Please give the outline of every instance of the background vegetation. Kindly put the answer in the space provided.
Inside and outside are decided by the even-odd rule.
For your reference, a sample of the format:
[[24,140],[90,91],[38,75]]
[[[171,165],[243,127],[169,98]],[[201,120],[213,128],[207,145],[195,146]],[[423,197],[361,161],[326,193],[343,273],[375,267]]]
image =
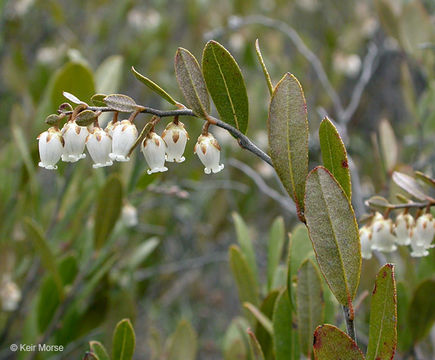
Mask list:
[[[262,149],[267,149],[266,124],[269,96],[255,53],[254,41],[258,38],[274,83],[287,71],[296,75],[305,90],[310,124],[310,160],[321,162],[317,130],[325,113],[335,120],[351,158],[354,206],[358,218],[369,211],[362,201],[377,193],[393,200],[398,188],[389,178],[393,170],[409,173],[416,169],[434,177],[435,103],[435,3],[431,0],[326,1],[314,0],[213,1],[203,0],[173,1],[89,1],[19,0],[2,2],[0,112],[0,277],[9,278],[20,288],[21,298],[14,311],[0,311],[0,358],[10,358],[10,343],[34,343],[48,335],[47,342],[66,345],[64,353],[39,355],[43,358],[81,358],[88,348],[87,341],[97,339],[110,346],[114,327],[122,318],[130,318],[136,330],[136,358],[161,358],[163,353],[170,357],[176,329],[187,336],[191,351],[200,359],[220,359],[229,342],[228,327],[236,316],[249,317],[239,303],[237,289],[228,264],[228,249],[237,239],[235,226],[253,241],[262,288],[267,289],[267,247],[270,228],[275,219],[282,215],[286,232],[293,231],[297,219],[294,206],[283,190],[272,168],[239,147],[232,137],[219,129],[212,129],[223,147],[222,156],[225,170],[213,176],[204,175],[202,166],[192,150],[202,124],[196,119],[183,119],[191,138],[187,146],[185,164],[171,166],[167,173],[148,176],[143,158],[137,151],[130,162],[94,171],[87,159],[76,164],[60,164],[57,173],[39,169],[36,136],[45,129],[44,118],[64,102],[63,89],[87,101],[94,92],[127,94],[141,104],[164,110],[168,105],[134,78],[130,71],[131,66],[163,86],[169,93],[181,98],[173,71],[173,57],[180,45],[199,57],[206,41],[214,38],[226,46],[237,59],[246,80],[250,104],[250,123],[248,134]],[[404,249],[387,256],[364,261],[357,298],[362,301],[357,310],[358,339],[363,348],[367,342],[370,301],[363,295],[372,291],[377,271],[386,261],[396,263],[399,303],[399,351],[397,357],[433,358],[433,316],[406,323],[409,305],[420,282],[434,276],[434,252],[424,259],[412,259]],[[132,227],[121,215],[99,258],[92,257],[96,205],[113,187],[106,179],[117,173],[122,183],[122,201],[137,208],[138,223]],[[344,323],[337,305],[332,303],[332,324]],[[72,288],[77,292],[71,302],[65,305],[63,292]],[[434,301],[433,286],[425,294],[425,301]],[[64,315],[56,322],[55,313],[64,306]],[[314,58],[305,51],[298,39],[312,51]],[[85,276],[76,288],[77,274]],[[240,230],[243,218],[249,229]],[[47,258],[56,260],[55,271]],[[138,124],[145,123],[146,115],[141,115]],[[285,255],[280,262],[284,273]],[[323,69],[329,81],[321,78]],[[277,287],[283,277],[277,274]],[[19,353],[21,359],[30,354]]]

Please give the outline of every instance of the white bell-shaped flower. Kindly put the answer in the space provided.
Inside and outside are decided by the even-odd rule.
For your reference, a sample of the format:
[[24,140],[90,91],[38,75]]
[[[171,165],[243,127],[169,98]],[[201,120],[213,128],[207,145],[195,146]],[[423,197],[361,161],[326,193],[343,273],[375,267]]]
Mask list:
[[360,229],[359,234],[361,246],[361,254],[364,259],[371,259],[372,257],[372,231],[371,227],[365,226],[364,226]]
[[65,142],[64,150],[62,156],[62,161],[67,162],[75,162],[86,157],[86,155],[84,152],[85,147],[86,139],[89,133],[86,127],[83,127],[76,124],[75,121],[68,121],[63,127],[61,131],[63,137]]
[[424,246],[428,249],[430,247],[434,237],[435,233],[435,221],[430,213],[427,213],[417,218],[413,235],[415,237],[415,241],[418,246]]
[[38,165],[46,169],[53,170],[57,169],[57,163],[60,159],[64,149],[64,140],[60,131],[57,127],[51,127],[46,131],[40,134],[37,138],[39,142],[38,144],[40,157],[41,160]]
[[115,121],[112,120],[108,122],[105,128],[105,130],[112,138],[114,130],[120,123],[116,117]]
[[396,243],[399,245],[409,245],[411,242],[411,230],[415,223],[413,216],[409,214],[400,213],[396,218],[394,229],[396,236]]
[[137,225],[138,223],[138,215],[137,210],[134,206],[129,203],[126,203],[122,208],[121,217],[122,223],[127,227],[133,227]]
[[127,155],[137,138],[138,132],[136,126],[128,120],[123,120],[117,123],[119,124],[113,128],[112,143],[112,151],[109,155],[112,160],[123,162],[131,160]]
[[112,145],[112,140],[109,134],[104,130],[98,127],[96,127],[91,130],[89,130],[89,134],[86,141],[86,146],[91,157],[94,162],[93,168],[98,168],[107,166],[111,166],[113,163],[110,158],[109,155]]
[[194,152],[196,153],[203,164],[205,166],[204,171],[206,174],[210,174],[211,172],[216,173],[220,172],[224,168],[224,164],[219,164],[220,160],[220,146],[215,138],[211,133],[209,133],[200,135],[196,144],[194,148]]
[[416,233],[416,229],[415,227],[412,231],[411,238],[411,248],[412,250],[410,254],[413,257],[423,257],[429,255],[429,252],[424,244],[419,241],[419,236],[414,233]]
[[147,173],[150,174],[158,172],[164,172],[169,169],[165,166],[165,160],[166,144],[162,138],[157,134],[153,131],[151,131],[144,140],[141,145],[141,150],[150,169],[147,170]]
[[162,132],[162,137],[165,142],[167,146],[166,151],[166,161],[170,162],[174,162],[180,163],[186,160],[182,153],[184,153],[187,141],[189,139],[188,132],[184,129],[184,124],[178,121],[177,123],[172,122],[167,125],[166,129]]
[[378,250],[384,252],[392,252],[398,248],[395,244],[395,237],[393,234],[393,224],[391,219],[384,219],[381,214],[377,213],[373,219],[372,228],[372,250]]

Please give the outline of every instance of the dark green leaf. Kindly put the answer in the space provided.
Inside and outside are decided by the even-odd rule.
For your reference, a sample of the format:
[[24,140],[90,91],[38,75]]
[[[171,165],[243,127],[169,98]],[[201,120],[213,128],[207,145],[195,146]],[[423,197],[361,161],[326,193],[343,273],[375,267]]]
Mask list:
[[315,332],[313,345],[314,351],[314,356],[316,360],[334,360],[338,359],[338,353],[340,359],[351,360],[364,360],[364,357],[357,345],[348,335],[333,325],[326,324],[318,327]]
[[91,97],[91,103],[96,106],[105,107],[106,105],[106,103],[104,101],[104,97],[105,99],[107,95],[105,94],[96,94]]
[[412,335],[410,332],[408,324],[407,325],[408,311],[410,302],[408,294],[406,285],[402,282],[397,282],[397,312],[398,322],[397,326],[398,342],[398,346],[401,352],[405,352],[409,350],[409,349],[412,344]]
[[323,322],[323,311],[324,305],[321,279],[317,269],[311,261],[306,259],[303,263],[298,272],[297,291],[296,300],[297,298],[297,313],[299,340],[301,352],[309,358],[311,357],[314,329]]
[[282,257],[283,250],[285,238],[285,231],[284,222],[282,217],[276,218],[271,227],[269,236],[268,249],[267,272],[268,287],[269,291],[272,289],[273,283],[278,266]]
[[273,315],[273,325],[274,333],[273,338],[276,360],[300,360],[299,345],[296,329],[293,326],[292,310],[287,290],[285,288],[280,294],[276,301],[275,308]]
[[256,319],[264,328],[271,336],[273,333],[273,329],[271,320],[264,314],[255,306],[248,302],[244,302],[243,305]]
[[228,327],[223,340],[223,355],[225,360],[234,360],[247,359],[248,355],[248,343],[246,333],[246,329],[250,327],[245,318],[237,317],[233,319]]
[[107,96],[103,99],[103,100],[109,108],[110,108],[117,111],[124,112],[132,112],[137,110],[138,106],[132,98],[126,95],[120,94],[112,94]]
[[371,208],[383,212],[387,209],[388,209],[391,204],[390,204],[388,200],[383,197],[379,196],[372,196],[372,197],[367,200],[366,200],[365,204]]
[[168,355],[167,359],[170,360],[195,360],[197,351],[197,335],[189,322],[183,320],[179,322],[179,323],[175,331],[171,336],[169,343]]
[[117,325],[114,331],[113,336],[113,341],[112,350],[113,358],[119,360],[129,360],[133,358],[135,347],[135,335],[133,327],[129,319],[122,319]]
[[435,313],[433,308],[434,304],[435,284],[435,279],[427,279],[420,283],[414,293],[408,311],[408,323],[414,342],[415,343],[421,341],[429,332],[435,320]]
[[306,104],[302,88],[298,80],[292,74],[287,73],[280,81],[275,88],[272,97],[270,105],[268,123],[270,155],[276,171],[287,192],[297,205],[299,217],[302,218],[305,189],[305,183],[308,170],[308,125]]
[[131,70],[136,78],[144,84],[153,91],[171,104],[176,105],[179,103],[171,97],[167,92],[154,82],[148,78],[144,76],[135,70],[135,69],[132,65]]
[[31,239],[34,243],[36,248],[39,253],[42,262],[46,268],[52,275],[57,288],[58,293],[62,299],[64,295],[64,290],[62,282],[56,262],[56,259],[44,235],[40,226],[32,219],[26,217],[25,221],[25,225],[28,233]]
[[358,228],[352,207],[347,197],[340,186],[328,170],[322,167],[316,167],[308,176],[307,180],[305,204],[305,215],[310,236],[316,255],[319,266],[332,292],[340,303],[352,309],[352,300],[355,296],[359,282],[361,263],[361,254]]
[[45,123],[49,125],[54,125],[58,124],[58,122],[65,116],[60,116],[56,114],[51,114],[45,119]]
[[234,212],[232,215],[236,230],[237,240],[240,246],[241,250],[247,261],[250,267],[256,281],[258,284],[258,273],[255,253],[253,245],[252,238],[249,232],[249,230],[246,224],[240,215]]
[[100,249],[104,245],[111,233],[121,212],[123,193],[122,185],[120,179],[114,175],[109,178],[104,186],[100,191],[98,198],[95,216],[94,237],[94,245],[96,249]]
[[82,111],[77,115],[76,120],[77,125],[82,126],[87,126],[93,123],[97,117],[95,112],[91,110],[85,110],[83,111]]
[[208,114],[210,111],[210,102],[205,81],[199,65],[195,57],[187,50],[183,48],[179,48],[176,53],[175,60],[175,70],[177,81],[189,107],[193,110],[195,114],[203,118],[207,118]]
[[249,107],[247,93],[245,83],[240,69],[237,63],[230,53],[218,42],[211,40],[206,45],[203,52],[202,63],[204,76],[208,89],[222,121],[227,123],[238,129],[243,133],[247,131],[249,116]]
[[90,345],[91,350],[96,356],[98,360],[110,360],[110,359],[107,352],[105,348],[100,342],[96,341],[90,341],[89,345]]
[[257,306],[258,306],[259,302],[259,292],[257,282],[254,277],[251,269],[245,257],[242,253],[239,247],[232,245],[229,250],[229,260],[232,273],[237,285],[239,297],[241,303],[245,302],[249,302]]
[[250,338],[250,344],[251,350],[253,357],[254,360],[265,360],[264,354],[260,344],[254,333],[249,329],[247,331]]
[[397,303],[394,272],[393,264],[386,264],[380,270],[377,276],[370,307],[370,317],[369,340],[366,358],[369,360],[388,360],[393,359],[397,343]]
[[351,199],[351,181],[349,169],[346,149],[336,128],[330,120],[326,116],[320,124],[319,133],[319,137],[323,163],[325,167],[329,170],[343,189],[348,198]]
[[259,61],[263,71],[270,95],[272,95],[273,91],[273,86],[272,81],[264,61],[263,59],[259,45],[259,41],[260,40],[256,39],[255,46],[257,57]]

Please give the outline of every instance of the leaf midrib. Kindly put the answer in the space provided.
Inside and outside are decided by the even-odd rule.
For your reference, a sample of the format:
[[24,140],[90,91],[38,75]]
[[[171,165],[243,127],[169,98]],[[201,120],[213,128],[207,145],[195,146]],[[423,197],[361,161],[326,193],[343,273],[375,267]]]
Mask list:
[[[373,359],[374,359],[377,357],[382,333],[384,322],[384,315],[386,311],[387,301],[387,296],[385,296],[384,299],[384,304],[381,318],[381,322],[380,327],[376,349]],[[390,289],[390,281],[387,281],[386,287],[385,289],[385,293],[388,294]]]

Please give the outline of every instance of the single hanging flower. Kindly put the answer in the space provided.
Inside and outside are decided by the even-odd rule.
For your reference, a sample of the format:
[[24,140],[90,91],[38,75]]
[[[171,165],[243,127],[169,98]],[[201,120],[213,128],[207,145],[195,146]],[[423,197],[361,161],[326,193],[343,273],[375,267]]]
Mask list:
[[123,224],[127,227],[133,227],[137,225],[138,223],[138,217],[137,210],[134,206],[129,203],[125,203],[123,207],[122,206],[121,219]]
[[363,226],[359,231],[359,235],[361,244],[361,254],[364,259],[371,259],[372,257],[372,231],[371,227],[367,226]]
[[123,162],[131,160],[127,155],[137,138],[138,132],[136,126],[129,120],[122,120],[121,122],[117,122],[118,125],[114,127],[113,131],[112,140],[112,151],[109,155],[112,160]]
[[79,126],[75,122],[71,120],[65,123],[61,131],[63,137],[65,142],[64,150],[62,156],[62,161],[67,162],[75,162],[86,157],[86,155],[84,152],[85,147],[86,139],[89,133],[86,127]]
[[393,252],[398,248],[395,244],[395,237],[393,234],[393,224],[391,219],[385,219],[380,213],[376,213],[372,223],[372,249],[384,252]]
[[165,166],[165,160],[166,144],[162,138],[157,134],[154,131],[150,131],[144,140],[141,145],[141,151],[142,151],[146,161],[150,167],[147,171],[148,174],[159,172],[164,172],[169,169]]
[[194,152],[196,153],[203,164],[205,166],[204,171],[206,174],[210,174],[211,172],[216,173],[220,172],[224,168],[224,164],[219,164],[220,160],[220,152],[221,148],[216,139],[211,133],[208,133],[200,135],[194,148]]
[[86,146],[92,159],[94,160],[93,168],[98,168],[107,166],[111,166],[113,163],[110,158],[109,155],[112,145],[112,140],[109,134],[104,130],[97,126],[89,129],[89,134],[86,141]]
[[2,305],[2,310],[8,312],[16,310],[20,301],[22,296],[19,288],[16,283],[11,280],[9,275],[4,275],[2,280],[0,283],[0,301]]
[[420,257],[429,255],[428,249],[433,247],[431,244],[433,240],[435,233],[435,221],[431,214],[424,214],[417,219],[415,226],[412,232],[411,241],[411,247],[412,249],[411,256],[416,257]]
[[411,242],[411,232],[413,225],[414,227],[415,222],[414,218],[408,213],[400,213],[396,218],[394,229],[396,236],[396,243],[399,245],[409,245]]
[[113,139],[113,133],[114,129],[121,123],[118,120],[119,113],[114,111],[112,120],[108,122],[105,128],[105,130]]
[[186,131],[183,123],[177,120],[176,122],[172,122],[167,125],[166,129],[162,132],[162,137],[165,142],[167,146],[166,151],[166,161],[170,162],[174,162],[180,163],[185,161],[185,157],[183,155],[186,145],[188,138],[189,140],[188,132]]
[[53,170],[57,170],[57,162],[59,161],[64,150],[64,145],[65,143],[61,133],[57,126],[55,126],[50,128],[46,131],[42,133],[37,137],[40,157],[41,160],[38,165],[46,169]]

